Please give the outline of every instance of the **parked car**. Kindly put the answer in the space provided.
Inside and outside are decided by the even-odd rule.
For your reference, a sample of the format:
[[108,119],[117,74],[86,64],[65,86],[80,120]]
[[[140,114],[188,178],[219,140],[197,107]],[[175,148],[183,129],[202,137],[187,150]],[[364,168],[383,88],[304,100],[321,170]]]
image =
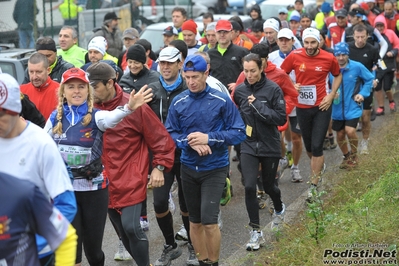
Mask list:
[[[228,0],[228,4],[230,5],[226,8],[226,13],[233,15],[247,15],[251,8],[254,4],[259,4],[263,2],[265,0],[248,0],[246,6],[246,14],[244,14],[244,1],[240,0]],[[279,1],[273,0],[277,2]],[[293,2],[294,0],[290,1]]]
[[192,0],[192,2],[196,4],[199,3],[207,7],[209,12],[216,13],[216,8],[217,0]]
[[10,47],[9,45],[0,45],[0,69],[2,73],[7,73],[13,76],[17,80],[19,84],[22,84],[25,76],[25,70],[27,67],[29,58],[31,54],[36,51],[33,49],[22,49]]

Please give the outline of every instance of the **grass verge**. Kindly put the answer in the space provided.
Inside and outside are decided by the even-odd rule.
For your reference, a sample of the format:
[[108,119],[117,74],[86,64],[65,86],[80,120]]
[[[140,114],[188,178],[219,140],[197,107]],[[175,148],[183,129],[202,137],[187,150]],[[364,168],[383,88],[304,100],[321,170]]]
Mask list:
[[[296,223],[287,225],[282,236],[278,237],[271,249],[264,249],[257,259],[256,265],[288,266],[292,265],[305,266],[332,265],[333,261],[338,265],[398,265],[396,253],[399,239],[399,115],[394,115],[392,120],[382,128],[380,134],[375,134],[381,139],[374,138],[370,147],[370,154],[361,156],[358,168],[351,171],[337,170],[326,175],[324,182],[324,190],[320,199],[320,204],[309,207],[303,212],[299,214]],[[357,258],[353,257],[355,251],[359,252]],[[315,231],[318,237],[316,242]],[[379,255],[386,257],[380,259]],[[383,252],[378,254],[372,252]],[[329,256],[325,257],[328,252]]]

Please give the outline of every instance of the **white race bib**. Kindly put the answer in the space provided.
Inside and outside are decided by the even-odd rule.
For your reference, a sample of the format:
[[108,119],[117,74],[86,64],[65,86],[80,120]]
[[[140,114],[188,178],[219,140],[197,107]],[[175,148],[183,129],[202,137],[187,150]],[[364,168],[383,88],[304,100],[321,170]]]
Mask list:
[[60,152],[63,158],[68,164],[70,167],[77,168],[82,167],[89,164],[91,160],[91,148],[89,148],[77,146],[64,145],[60,144],[61,145],[58,145],[59,152]]
[[316,86],[314,85],[309,85],[305,86],[300,86],[300,92],[298,98],[298,103],[305,105],[313,105],[316,103],[317,97],[316,90]]

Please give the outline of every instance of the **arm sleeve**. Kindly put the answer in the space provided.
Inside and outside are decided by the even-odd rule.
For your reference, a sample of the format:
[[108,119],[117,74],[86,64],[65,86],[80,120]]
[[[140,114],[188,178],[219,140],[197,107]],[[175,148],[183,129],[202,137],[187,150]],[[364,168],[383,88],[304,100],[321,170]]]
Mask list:
[[75,265],[76,254],[77,244],[77,237],[75,229],[70,224],[64,240],[60,245],[59,245],[55,252],[55,266],[58,266]]
[[379,52],[380,58],[384,58],[385,55],[388,49],[388,43],[386,41],[377,29],[374,29],[373,34],[375,35],[378,40],[380,46],[380,50]]
[[98,127],[101,131],[105,131],[106,129],[115,127],[124,117],[132,113],[127,107],[127,103],[122,107],[118,107],[112,111],[100,110],[95,113],[95,120]]
[[[35,232],[46,239],[50,246],[52,250],[56,250],[69,234],[71,234],[69,231],[70,224],[68,221],[57,208],[52,205],[44,195],[43,195],[38,187],[35,187],[34,195],[31,204],[31,208],[33,213],[35,224]],[[75,253],[76,251],[76,233],[75,235]],[[76,253],[69,255],[72,257],[74,257]],[[73,264],[63,264],[66,265],[74,265]]]

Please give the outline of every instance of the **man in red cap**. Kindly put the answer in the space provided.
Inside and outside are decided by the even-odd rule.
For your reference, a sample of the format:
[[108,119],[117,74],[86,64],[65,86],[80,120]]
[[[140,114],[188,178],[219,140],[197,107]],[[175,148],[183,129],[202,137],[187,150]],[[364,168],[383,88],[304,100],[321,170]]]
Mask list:
[[182,25],[182,29],[183,39],[186,44],[187,44],[188,50],[188,55],[194,54],[201,47],[202,43],[196,38],[198,33],[197,28],[197,24],[192,20],[186,20]]
[[209,50],[208,53],[211,59],[210,66],[211,64],[211,71],[212,75],[223,83],[230,91],[235,86],[235,82],[242,70],[242,58],[249,53],[248,49],[238,46],[232,43],[232,33],[231,35],[232,27],[231,22],[227,20],[219,20],[217,23],[215,28],[216,32],[217,43],[216,47]]

